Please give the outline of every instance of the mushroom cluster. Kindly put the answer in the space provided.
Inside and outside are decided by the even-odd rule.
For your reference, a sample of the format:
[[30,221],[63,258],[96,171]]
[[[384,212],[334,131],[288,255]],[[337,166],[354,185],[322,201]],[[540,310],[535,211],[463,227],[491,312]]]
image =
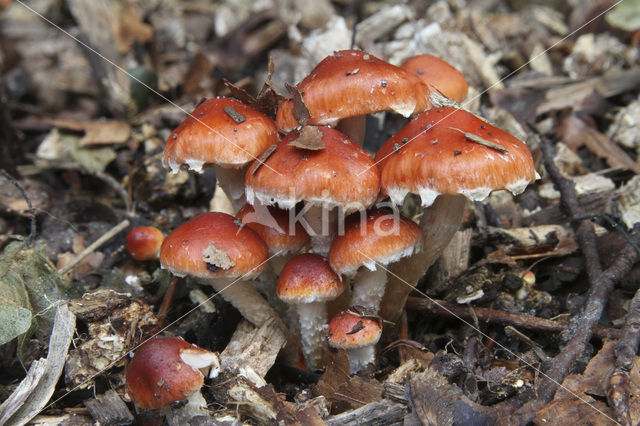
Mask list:
[[[203,213],[180,226],[164,238],[158,256],[163,267],[180,276],[189,275],[213,287],[257,327],[272,317],[281,324],[289,339],[300,340],[308,369],[323,369],[328,347],[348,350],[352,374],[374,361],[374,346],[381,335],[383,320],[396,322],[412,287],[439,255],[460,225],[466,199],[482,200],[495,190],[506,189],[517,195],[537,177],[530,151],[521,141],[461,108],[434,106],[433,95],[452,98],[451,106],[466,99],[468,86],[463,74],[440,59],[427,55],[418,56],[397,67],[365,52],[350,50],[337,52],[323,60],[296,86],[288,86],[290,97],[282,101],[272,118],[232,98],[218,98],[202,102],[170,136],[165,146],[164,164],[174,172],[182,165],[197,172],[206,166],[214,168],[217,178],[236,210],[236,217],[220,212]],[[365,114],[392,110],[411,120],[372,157],[362,147]],[[419,224],[399,214],[398,207],[410,192],[420,196],[424,211]],[[251,282],[266,268],[270,273],[259,286]],[[298,315],[285,314],[279,299],[294,307]]]

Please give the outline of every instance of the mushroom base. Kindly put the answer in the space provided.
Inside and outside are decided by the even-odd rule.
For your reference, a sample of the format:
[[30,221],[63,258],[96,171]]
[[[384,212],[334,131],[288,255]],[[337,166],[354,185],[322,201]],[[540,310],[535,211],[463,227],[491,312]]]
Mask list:
[[372,311],[371,314],[377,314],[384,293],[387,280],[387,275],[386,270],[379,266],[374,271],[362,266],[356,275],[351,304],[354,306],[362,306]]
[[297,305],[297,310],[300,323],[300,328],[303,354],[304,354],[306,365],[309,370],[314,371],[322,368],[323,361],[326,357],[327,349],[326,338],[325,336],[328,320],[327,312],[325,302],[315,302]]
[[380,315],[384,320],[395,323],[401,316],[407,297],[419,280],[440,255],[460,226],[466,203],[466,198],[462,195],[439,195],[431,206],[424,209],[420,224],[422,231],[422,250],[389,266],[390,274],[381,306]]
[[361,348],[348,349],[347,351],[350,367],[350,373],[354,374],[358,372],[367,366],[375,361],[375,345],[368,345],[370,346],[359,347]]

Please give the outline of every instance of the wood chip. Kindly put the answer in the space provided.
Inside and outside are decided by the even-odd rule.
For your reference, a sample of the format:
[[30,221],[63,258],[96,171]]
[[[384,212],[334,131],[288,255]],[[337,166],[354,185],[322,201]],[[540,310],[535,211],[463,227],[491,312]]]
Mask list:
[[305,126],[311,117],[310,113],[306,105],[303,100],[301,93],[297,88],[287,83],[284,84],[286,88],[292,98],[293,102],[293,111],[292,111],[294,118],[301,124],[299,125]]
[[496,150],[503,152],[508,153],[508,150],[503,146],[493,142],[487,140],[475,134],[468,132],[466,132],[460,129],[452,127],[448,127],[449,129],[457,131],[463,134],[465,138],[471,141]]
[[273,144],[262,154],[260,158],[255,161],[251,167],[250,174],[253,175],[255,174],[260,166],[265,163],[265,162],[277,148],[277,144]]
[[323,135],[317,127],[313,126],[304,126],[300,132],[298,138],[288,143],[289,146],[293,146],[301,149],[312,150],[320,150],[325,149],[325,145],[322,139]]
[[234,266],[235,266],[235,262],[232,261],[229,256],[226,252],[215,247],[214,243],[210,243],[208,247],[202,252],[202,260],[208,264],[206,268],[215,272],[219,269],[226,270]]
[[227,106],[223,108],[223,111],[228,115],[237,123],[243,123],[246,119],[245,117],[236,111],[234,107]]
[[85,133],[79,142],[79,146],[87,146],[111,144],[121,144],[128,141],[132,130],[130,125],[127,121],[115,120],[81,121],[65,119],[55,119],[52,122],[56,127]]
[[104,425],[121,424],[130,424],[134,422],[134,417],[119,396],[114,390],[108,390],[103,394],[91,399],[86,400],[83,402],[91,414],[94,420]]

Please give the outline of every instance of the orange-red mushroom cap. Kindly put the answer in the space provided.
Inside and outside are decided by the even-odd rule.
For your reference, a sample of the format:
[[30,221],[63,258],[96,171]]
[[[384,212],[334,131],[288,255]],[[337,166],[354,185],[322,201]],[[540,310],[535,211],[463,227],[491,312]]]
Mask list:
[[297,202],[304,201],[322,205],[329,208],[340,206],[348,211],[372,205],[376,200],[379,190],[379,172],[373,165],[373,161],[364,150],[355,144],[339,131],[328,127],[318,127],[306,126],[311,131],[318,131],[324,148],[314,150],[301,148],[294,145],[300,135],[298,131],[292,132],[281,140],[261,166],[257,161],[248,170],[245,181],[247,199],[250,204],[256,201],[265,205],[278,204],[281,208],[288,209],[293,208]]
[[[321,61],[308,76],[296,86],[310,114],[309,124],[320,125],[334,125],[343,118],[358,116],[381,111],[393,110],[406,117],[424,110],[429,107],[429,90],[418,77],[396,66],[392,65],[365,52],[353,50],[337,51]],[[286,133],[300,125],[293,114],[293,100],[284,100],[277,111],[276,122],[279,130]]]
[[364,316],[351,309],[347,309],[342,311],[332,318],[328,326],[327,332],[328,342],[331,347],[339,349],[353,349],[376,344],[380,338],[382,331],[382,324],[379,318]]
[[160,248],[164,238],[164,236],[160,230],[152,226],[141,226],[131,229],[127,235],[125,245],[126,249],[133,258],[141,261],[155,259],[159,256]]
[[461,102],[465,100],[468,92],[468,84],[466,79],[462,73],[447,62],[435,56],[427,54],[422,54],[410,58],[403,63],[401,67],[422,80],[432,91],[436,91],[457,102]]
[[354,274],[360,266],[365,266],[371,270],[376,270],[378,262],[384,265],[395,262],[404,257],[409,256],[415,251],[420,250],[421,238],[421,232],[419,227],[412,221],[398,213],[394,214],[392,210],[368,210],[363,218],[359,213],[355,213],[348,217],[345,223],[344,234],[334,237],[329,254],[329,262],[333,270],[339,274]]
[[183,164],[187,164],[191,170],[200,171],[204,165],[216,164],[225,167],[240,168],[259,157],[267,148],[278,140],[278,134],[273,120],[239,101],[231,98],[218,97],[204,101],[172,132],[167,141],[164,149],[163,164],[174,172]]
[[285,265],[277,281],[276,293],[280,299],[287,303],[296,304],[319,302],[323,302],[335,299],[344,291],[345,285],[335,272],[331,268],[326,260],[319,255],[310,253],[301,254],[293,258]]
[[241,221],[228,214],[217,212],[209,212],[197,216],[178,227],[165,238],[160,251],[160,259],[162,266],[177,275],[189,275],[200,278],[231,278],[244,276],[248,278],[255,277],[265,268],[268,257],[268,248],[266,244],[255,231],[246,226],[242,226]]
[[[178,338],[160,337],[149,340],[137,349],[127,369],[126,378],[126,384],[127,392],[135,404],[143,408],[156,409],[168,406],[174,402],[183,400],[200,389],[204,380],[203,374],[197,369],[217,363],[217,357],[214,353],[198,347]],[[191,359],[197,359],[196,363],[191,362]]]
[[296,221],[293,231],[290,228],[290,212],[271,206],[266,206],[258,205],[255,207],[249,204],[245,204],[236,214],[236,218],[240,219],[244,225],[255,231],[266,243],[271,253],[276,253],[285,254],[291,252],[297,252],[309,243],[309,236],[300,222]]
[[381,171],[381,189],[383,193],[389,195],[394,203],[400,204],[409,191],[420,195],[424,206],[430,206],[439,194],[462,194],[473,200],[479,201],[487,197],[492,190],[506,189],[515,194],[522,192],[528,184],[537,178],[531,153],[523,142],[506,132],[484,121],[467,111],[450,107],[444,107],[425,111],[410,122],[383,145],[376,156],[376,162]]

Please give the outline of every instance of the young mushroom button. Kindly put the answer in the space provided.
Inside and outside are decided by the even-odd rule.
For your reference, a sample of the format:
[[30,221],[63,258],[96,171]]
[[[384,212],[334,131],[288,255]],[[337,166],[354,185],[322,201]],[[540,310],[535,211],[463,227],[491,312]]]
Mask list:
[[422,54],[410,58],[401,64],[402,68],[421,79],[432,91],[438,92],[456,102],[461,102],[465,100],[468,92],[468,84],[465,77],[461,72],[445,61],[435,56],[427,54]]
[[159,256],[160,248],[164,238],[164,236],[160,230],[152,226],[142,226],[131,229],[127,235],[126,240],[125,247],[128,253],[136,260],[140,261],[157,259]]
[[329,346],[338,349],[345,349],[348,355],[351,375],[356,373],[368,365],[375,361],[375,345],[380,338],[382,330],[382,323],[378,318],[363,315],[355,309],[348,309],[341,312],[331,319],[328,327],[327,334]]

